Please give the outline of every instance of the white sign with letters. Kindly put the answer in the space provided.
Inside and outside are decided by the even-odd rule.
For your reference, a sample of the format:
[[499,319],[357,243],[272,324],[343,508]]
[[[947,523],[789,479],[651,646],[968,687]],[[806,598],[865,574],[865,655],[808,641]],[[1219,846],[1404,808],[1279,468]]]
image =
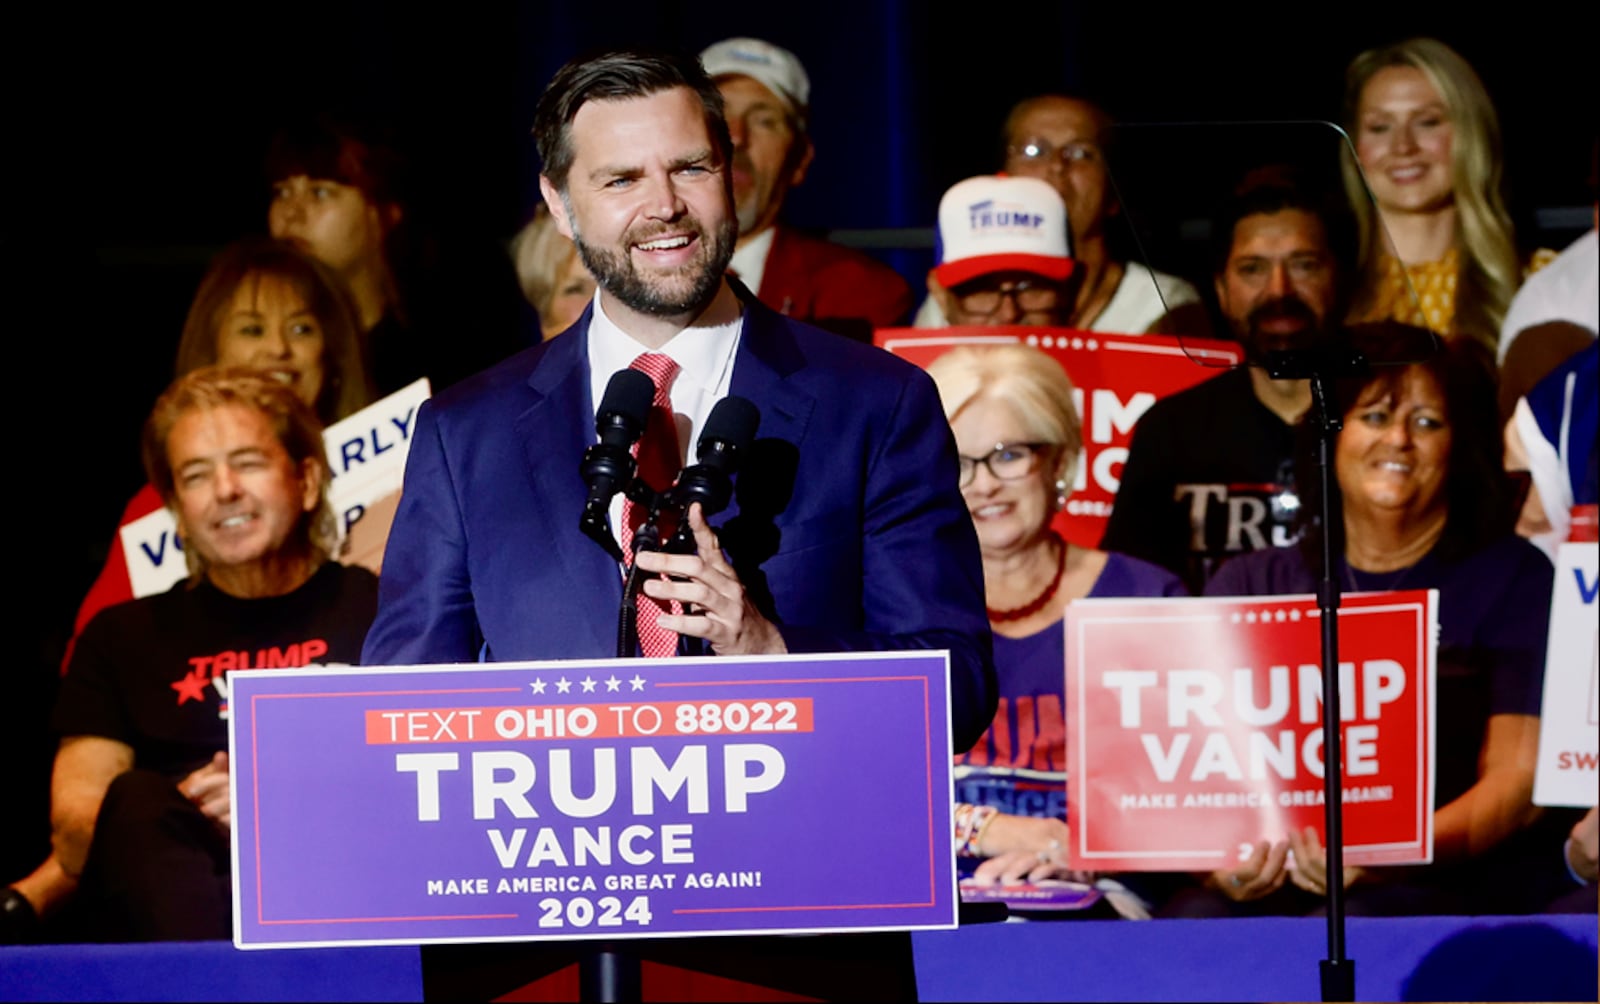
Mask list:
[[[325,429],[323,438],[334,479],[328,494],[343,537],[369,506],[400,489],[418,407],[431,396],[430,384],[425,377]],[[188,574],[173,515],[164,507],[123,526],[119,532],[134,598],[164,591]]]
[[1597,627],[1596,598],[1600,578],[1600,543],[1562,543],[1557,556],[1542,704],[1539,748],[1533,802],[1545,806],[1594,806],[1597,802],[1597,762],[1600,758],[1600,631]]

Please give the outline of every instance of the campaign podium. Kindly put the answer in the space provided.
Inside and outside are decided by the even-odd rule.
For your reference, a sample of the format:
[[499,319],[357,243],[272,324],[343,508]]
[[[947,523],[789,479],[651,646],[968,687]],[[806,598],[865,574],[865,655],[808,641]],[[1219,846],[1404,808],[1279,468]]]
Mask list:
[[420,944],[426,999],[915,999],[910,931],[954,929],[960,915],[953,853],[947,652],[890,652],[735,659],[608,660],[296,670],[233,674],[229,748],[234,772],[234,942],[239,949]]

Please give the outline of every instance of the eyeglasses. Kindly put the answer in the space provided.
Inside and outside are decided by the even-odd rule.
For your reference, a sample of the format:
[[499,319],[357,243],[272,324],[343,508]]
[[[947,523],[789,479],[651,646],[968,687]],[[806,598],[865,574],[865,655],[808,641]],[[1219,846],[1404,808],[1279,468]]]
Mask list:
[[1033,442],[1023,443],[1001,443],[983,457],[959,456],[959,487],[964,488],[974,480],[977,468],[981,463],[997,480],[1012,481],[1026,477],[1037,469],[1043,452],[1056,444]]
[[1008,146],[1007,156],[1017,162],[1026,165],[1047,165],[1053,162],[1058,162],[1065,167],[1077,162],[1097,160],[1100,156],[1098,148],[1093,144],[1078,142],[1069,142],[1058,147],[1042,139],[1028,139],[1021,143]]
[[955,291],[957,300],[963,311],[977,318],[987,318],[997,314],[1004,299],[1010,298],[1018,312],[1023,314],[1054,310],[1060,301],[1060,292],[1057,286],[1045,284],[1033,284],[1025,281],[1003,283],[996,287],[973,289],[965,292]]

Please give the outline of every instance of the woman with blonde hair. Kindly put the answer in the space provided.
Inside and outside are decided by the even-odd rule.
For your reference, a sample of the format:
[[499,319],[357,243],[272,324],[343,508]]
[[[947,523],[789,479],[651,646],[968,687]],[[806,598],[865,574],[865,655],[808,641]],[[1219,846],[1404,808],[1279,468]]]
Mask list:
[[542,339],[547,340],[562,332],[576,322],[594,296],[596,282],[584,264],[574,243],[558,231],[547,206],[540,202],[531,218],[511,242],[511,253],[523,292],[538,317]]
[[1478,75],[1458,53],[1437,39],[1417,38],[1362,52],[1346,70],[1343,120],[1356,152],[1342,163],[1345,187],[1360,230],[1360,280],[1352,305],[1352,321],[1393,319],[1429,328],[1443,337],[1473,337],[1493,350],[1508,305],[1522,277],[1513,226],[1504,201],[1500,127],[1495,109]]
[[1083,442],[1070,379],[1058,362],[1040,350],[1019,343],[954,347],[928,365],[958,446],[961,489],[979,537],[1000,701],[994,722],[972,750],[956,757],[956,848],[964,870],[981,883],[1008,883],[1065,875],[1067,828],[1064,692],[1065,644],[1063,621],[1068,604],[1083,597],[1186,596],[1182,581],[1165,569],[1132,557],[1071,545],[1051,525],[1070,495]]

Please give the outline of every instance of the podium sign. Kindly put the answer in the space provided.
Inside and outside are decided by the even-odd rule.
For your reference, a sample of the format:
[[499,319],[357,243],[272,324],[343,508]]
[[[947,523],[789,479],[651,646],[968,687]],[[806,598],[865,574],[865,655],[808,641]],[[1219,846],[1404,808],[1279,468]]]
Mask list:
[[[1312,596],[1138,600],[1077,600],[1066,617],[1069,861],[1074,868],[1105,871],[1212,870],[1242,861],[1260,839],[1279,840],[1310,825],[1325,838],[1320,613]],[[1354,865],[1421,863],[1432,859],[1436,591],[1346,594],[1339,609],[1343,830],[1346,863]]]
[[1595,610],[1600,583],[1600,543],[1570,542],[1560,545],[1557,556],[1544,678],[1538,758],[1532,802],[1546,806],[1594,806],[1597,799],[1597,766],[1600,762],[1600,639]]
[[947,651],[738,658],[566,661],[449,666],[232,672],[234,940],[238,947],[650,938],[675,936],[951,928],[956,922]]
[[1074,404],[1081,420],[1084,445],[1065,510],[1056,516],[1053,527],[1071,542],[1097,549],[1110,515],[1135,424],[1156,400],[1198,384],[1242,362],[1242,347],[1236,342],[1157,335],[1121,335],[1061,328],[1010,326],[1006,327],[953,327],[938,329],[878,329],[874,335],[875,344],[922,367],[955,346],[1024,343],[1039,349],[1059,362],[1074,384]]

